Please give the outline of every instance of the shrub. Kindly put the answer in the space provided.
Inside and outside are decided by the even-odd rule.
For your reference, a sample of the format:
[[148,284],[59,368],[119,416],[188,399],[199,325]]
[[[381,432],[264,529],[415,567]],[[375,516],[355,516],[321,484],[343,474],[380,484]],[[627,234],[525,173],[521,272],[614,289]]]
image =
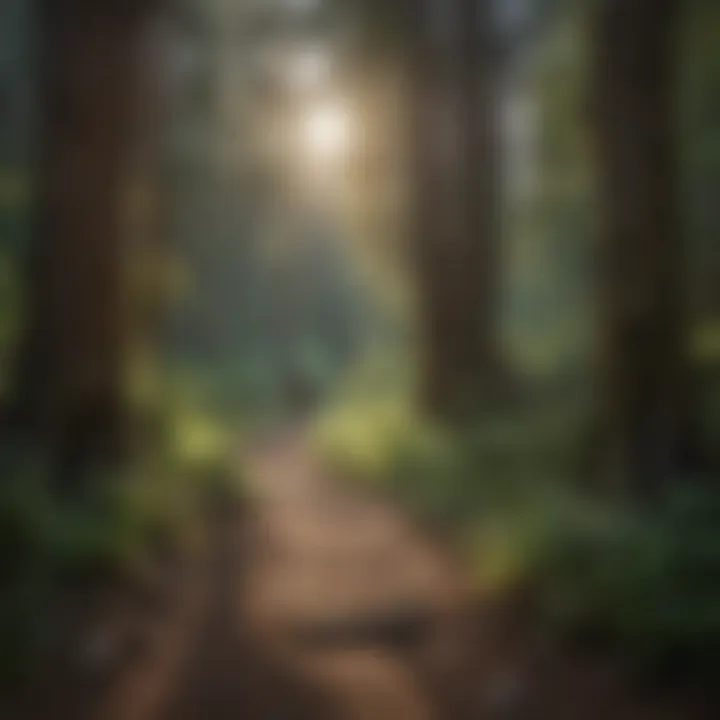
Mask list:
[[579,495],[565,490],[553,498],[516,507],[477,527],[474,536],[475,564],[483,589],[501,593],[518,584],[535,588],[540,609],[546,621],[560,633],[573,637],[600,638],[643,667],[664,667],[671,663],[696,671],[705,668],[707,658],[720,649],[720,498],[709,490],[688,491],[682,487],[669,495],[663,507],[644,511],[583,501]]
[[67,501],[54,496],[47,465],[29,454],[5,448],[2,457],[0,493],[0,608],[0,681],[26,669],[33,661],[48,636],[47,627],[51,621],[54,601],[69,587],[101,582],[116,573],[131,574],[140,572],[156,553],[169,551],[191,534],[209,501],[222,496],[223,505],[243,492],[230,461],[229,436],[224,427],[199,414],[173,412],[165,422],[166,436],[153,451],[117,477],[93,477],[84,494]]
[[532,588],[541,617],[561,635],[601,638],[643,667],[668,666],[669,662],[703,670],[710,653],[720,652],[720,494],[715,483],[680,479],[659,507],[635,508],[589,496],[576,480],[584,415],[581,409],[563,408],[498,416],[459,436],[429,426],[410,411],[408,403],[384,399],[353,400],[331,410],[321,421],[315,438],[318,447],[346,480],[371,484],[406,506],[451,529],[474,567],[478,589],[484,594],[506,595],[518,587]]

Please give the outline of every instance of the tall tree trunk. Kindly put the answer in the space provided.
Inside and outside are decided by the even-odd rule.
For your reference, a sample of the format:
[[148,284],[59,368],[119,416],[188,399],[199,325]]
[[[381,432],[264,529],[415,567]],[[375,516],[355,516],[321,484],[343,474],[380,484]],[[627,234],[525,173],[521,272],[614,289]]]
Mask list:
[[690,427],[686,327],[682,296],[683,257],[678,214],[678,183],[674,94],[674,48],[679,0],[602,0],[594,25],[594,94],[601,221],[600,259],[601,263],[600,293],[603,328],[603,370],[606,434],[612,479],[646,496],[683,468],[689,447]]
[[501,83],[500,45],[497,31],[494,0],[460,0],[460,96],[463,150],[460,155],[463,228],[463,255],[460,265],[464,274],[461,285],[463,296],[458,311],[465,314],[463,344],[459,359],[465,394],[469,393],[470,411],[478,411],[500,387],[502,370],[500,340],[501,243],[499,223],[501,208],[500,175],[502,138],[500,125]]
[[449,189],[440,161],[439,136],[449,129],[438,122],[441,113],[447,110],[447,84],[442,72],[438,38],[432,36],[430,19],[432,3],[428,0],[419,3],[406,0],[405,5],[408,83],[409,166],[411,189],[410,218],[410,234],[417,275],[418,319],[421,364],[420,381],[421,403],[426,410],[435,415],[446,415],[452,379],[451,346],[448,342],[448,273],[448,258],[451,248],[447,238],[448,226],[446,209]]
[[74,475],[89,461],[113,461],[123,454],[126,428],[123,389],[124,363],[128,340],[125,242],[133,144],[140,125],[142,99],[141,52],[145,23],[151,3],[138,0],[43,0],[40,5],[42,51],[41,106],[43,124],[39,173],[38,219],[30,267],[30,300],[27,335],[18,381],[17,418],[23,430],[45,447],[65,478]]
[[498,265],[496,227],[497,183],[494,69],[490,44],[492,36],[488,1],[463,0],[450,3],[429,0],[407,4],[406,38],[409,48],[411,154],[413,191],[413,237],[417,260],[422,367],[422,402],[426,410],[444,420],[456,421],[478,412],[496,378],[498,353],[497,314]]

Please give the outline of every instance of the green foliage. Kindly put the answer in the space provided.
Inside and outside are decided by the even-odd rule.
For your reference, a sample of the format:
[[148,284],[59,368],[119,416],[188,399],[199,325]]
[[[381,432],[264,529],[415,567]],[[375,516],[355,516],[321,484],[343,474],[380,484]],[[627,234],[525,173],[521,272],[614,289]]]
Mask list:
[[440,462],[445,453],[446,441],[439,433],[420,423],[407,404],[394,399],[370,401],[332,410],[321,420],[316,430],[316,441],[320,451],[341,476],[371,482],[393,483],[400,480],[399,469],[419,461],[430,463]]
[[542,620],[559,635],[584,641],[602,642],[606,648],[617,650],[640,670],[685,669],[697,674],[708,670],[707,662],[720,648],[720,531],[718,527],[719,500],[716,492],[706,488],[678,488],[661,507],[651,512],[589,502],[571,488],[561,486],[499,512],[495,510],[476,526],[469,541],[478,584],[484,593],[503,595],[518,587],[533,592]]
[[140,575],[148,565],[192,539],[206,508],[239,500],[243,490],[230,461],[229,435],[225,427],[197,413],[172,411],[165,421],[165,436],[152,453],[116,477],[94,477],[83,496],[64,501],[53,494],[51,478],[42,460],[34,460],[27,454],[4,449],[0,488],[0,589],[0,681],[12,678],[14,672],[25,672],[51,635],[48,630],[56,603],[68,589],[102,582],[116,574]]
[[581,408],[566,406],[510,413],[479,424],[461,437],[428,425],[411,412],[409,404],[389,395],[382,399],[354,400],[331,410],[317,427],[316,444],[348,481],[366,483],[422,516],[449,529],[467,553],[480,593],[503,596],[519,588],[529,588],[545,621],[561,635],[602,638],[642,668],[665,666],[670,663],[700,664],[720,648],[720,497],[715,487],[683,479],[660,506],[641,510],[592,497],[577,482],[580,440],[587,418]]
[[666,501],[663,507],[654,511],[634,511],[613,507],[592,513],[578,504],[567,517],[545,525],[545,532],[536,533],[533,546],[532,573],[540,581],[544,608],[552,622],[569,631],[602,636],[644,665],[661,666],[668,664],[692,665],[695,670],[720,649],[720,499],[714,489],[688,483],[689,487],[679,486]]
[[47,638],[46,627],[63,585],[68,582],[92,577],[102,570],[117,566],[124,537],[119,508],[111,508],[107,495],[98,492],[76,504],[59,502],[50,492],[47,469],[40,462],[15,454],[15,457],[3,457],[3,483],[0,487],[0,551],[3,561],[0,577],[0,649],[0,679],[14,672],[23,672],[33,660]]
[[511,503],[516,496],[526,496],[529,489],[553,487],[560,479],[567,480],[577,468],[581,433],[587,425],[584,409],[560,402],[554,409],[517,411],[497,414],[460,433],[436,426],[419,416],[413,408],[409,383],[386,386],[356,377],[340,401],[329,409],[316,425],[315,441],[319,451],[342,477],[358,482],[377,485],[430,519],[452,525],[474,523],[486,508]]
[[717,35],[720,24],[720,10],[716,3],[694,2],[687,8],[684,17],[680,58],[680,141],[681,151],[684,219],[687,232],[687,254],[692,306],[701,313],[717,313],[720,308],[718,289],[720,262],[716,241],[720,220],[716,199],[720,173],[720,133],[718,129],[718,110],[720,99],[720,54],[718,50]]

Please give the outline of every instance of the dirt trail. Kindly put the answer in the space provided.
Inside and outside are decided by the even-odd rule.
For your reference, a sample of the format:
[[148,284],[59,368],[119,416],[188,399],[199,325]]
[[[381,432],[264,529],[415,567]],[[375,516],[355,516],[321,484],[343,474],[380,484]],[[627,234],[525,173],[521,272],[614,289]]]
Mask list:
[[339,718],[429,720],[448,717],[439,690],[465,666],[472,648],[467,589],[462,585],[462,576],[444,554],[397,512],[330,483],[308,452],[300,437],[295,435],[252,457],[251,473],[255,512],[254,519],[255,550],[241,613],[257,639],[285,669],[334,698]]
[[[399,512],[328,481],[298,432],[258,445],[247,459],[251,498],[243,512],[221,507],[211,521],[207,540],[161,582],[161,600],[130,613],[142,638],[124,660],[105,672],[79,672],[75,655],[58,655],[9,709],[0,705],[2,720],[480,720],[681,720],[715,717],[711,708],[657,698],[648,704],[629,689],[615,666],[573,657],[530,632],[504,620],[509,607],[473,609],[463,573],[450,557]],[[120,637],[128,622],[115,619],[108,626]]]
[[[51,660],[49,667],[27,686],[10,710],[0,710],[1,716],[15,720],[221,720],[244,717],[256,720],[360,720],[457,718],[440,705],[437,691],[456,675],[469,643],[462,607],[466,594],[446,558],[399,516],[376,503],[339,490],[326,480],[299,434],[293,432],[256,448],[249,457],[250,502],[242,512],[220,512],[212,519],[205,546],[197,548],[162,587],[159,607],[124,608],[140,641],[126,641],[128,623],[111,613],[79,634]],[[85,656],[89,646],[97,656],[88,667]]]

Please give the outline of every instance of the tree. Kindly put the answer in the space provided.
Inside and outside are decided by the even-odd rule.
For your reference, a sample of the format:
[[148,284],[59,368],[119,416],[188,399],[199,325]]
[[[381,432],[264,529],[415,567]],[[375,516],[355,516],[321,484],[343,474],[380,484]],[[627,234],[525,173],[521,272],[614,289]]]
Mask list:
[[606,437],[615,478],[645,495],[685,467],[692,433],[685,317],[681,286],[683,263],[678,207],[678,183],[675,115],[674,48],[679,2],[675,0],[602,0],[594,23],[593,78],[601,232],[600,243],[600,306],[602,326]]
[[498,310],[499,260],[497,231],[498,187],[498,165],[496,155],[499,143],[496,119],[498,82],[495,31],[489,0],[464,0],[454,3],[408,3],[406,28],[409,53],[412,176],[414,180],[413,230],[418,264],[423,390],[423,404],[432,414],[452,421],[477,412],[498,380],[499,358]]
[[41,109],[43,121],[38,173],[37,223],[30,260],[28,328],[21,358],[13,418],[16,425],[33,440],[46,447],[63,477],[71,478],[90,461],[112,461],[124,453],[126,424],[123,391],[124,367],[129,339],[126,226],[135,148],[143,126],[144,85],[141,79],[150,73],[143,65],[146,31],[155,3],[142,0],[44,0],[38,5],[41,36]]
[[720,222],[720,207],[717,202],[720,179],[720,51],[717,41],[717,29],[720,25],[720,5],[696,0],[687,4],[682,46],[681,71],[682,121],[684,194],[688,216],[689,278],[692,285],[692,309],[705,318],[720,317],[720,247],[716,241]]
[[502,102],[500,43],[496,23],[493,0],[463,0],[460,4],[460,99],[461,111],[462,173],[463,255],[459,265],[464,274],[461,285],[463,294],[457,312],[465,315],[464,327],[459,332],[460,346],[458,356],[462,386],[458,391],[471,394],[469,410],[479,411],[501,381],[502,368],[500,344],[500,289],[502,270],[500,258],[501,244],[499,221],[501,210],[501,137],[499,120],[500,106]]

